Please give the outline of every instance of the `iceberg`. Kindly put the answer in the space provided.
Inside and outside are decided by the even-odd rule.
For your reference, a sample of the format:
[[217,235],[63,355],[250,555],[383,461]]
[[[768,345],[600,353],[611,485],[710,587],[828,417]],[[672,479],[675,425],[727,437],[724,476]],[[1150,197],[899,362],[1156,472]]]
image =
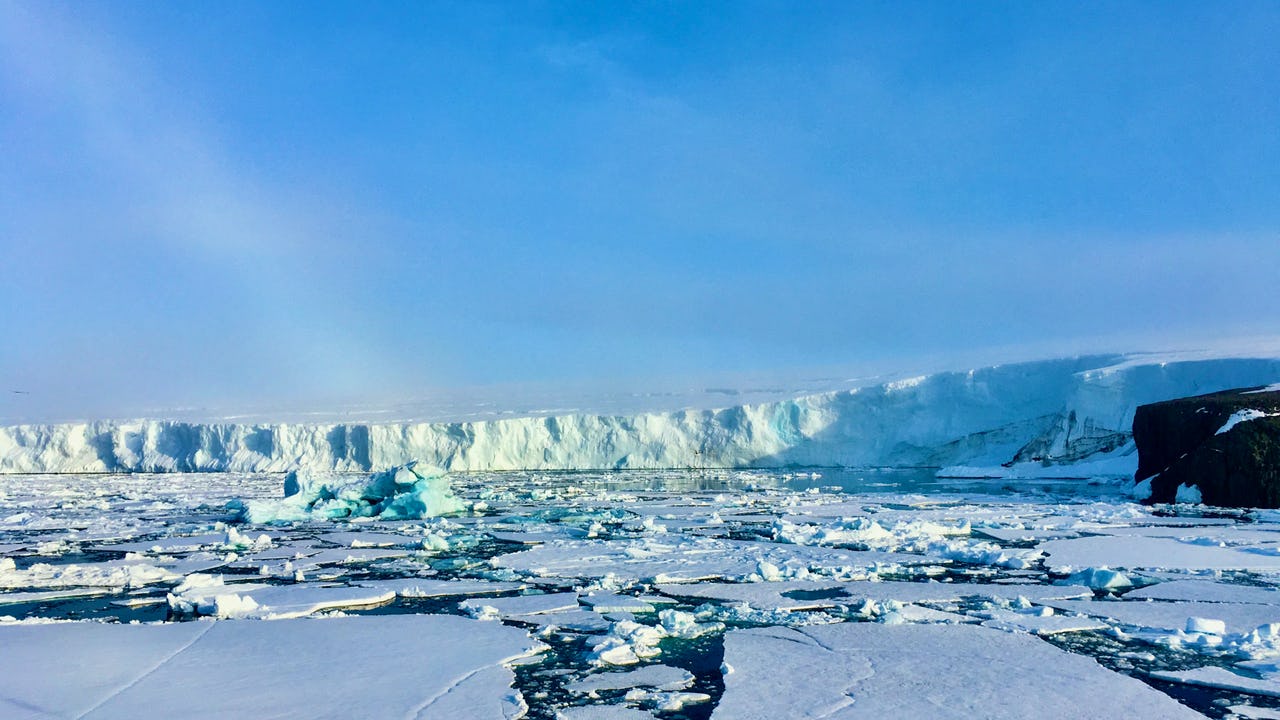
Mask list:
[[438,468],[420,469],[416,461],[352,480],[336,476],[324,477],[292,471],[285,476],[285,498],[278,500],[253,500],[237,502],[241,518],[252,523],[265,524],[327,519],[378,518],[389,520],[417,519],[456,513],[466,509],[466,505],[453,494],[444,472]]
[[1137,456],[1126,450],[1137,405],[1233,388],[1269,385],[1280,379],[1280,352],[1266,350],[1261,357],[1218,357],[1202,355],[1099,355],[1004,365],[932,375],[755,404],[622,415],[577,414],[462,422],[306,423],[204,423],[150,420],[0,426],[0,472],[17,473],[370,471],[403,465],[415,459],[452,471],[555,470],[916,466],[1040,467],[1115,457],[1114,475],[1132,474]]

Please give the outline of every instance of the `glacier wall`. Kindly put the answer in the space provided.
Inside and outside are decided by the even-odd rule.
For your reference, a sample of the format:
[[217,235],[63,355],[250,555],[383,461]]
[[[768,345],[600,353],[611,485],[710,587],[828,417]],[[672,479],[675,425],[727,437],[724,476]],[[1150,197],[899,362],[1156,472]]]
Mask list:
[[1165,359],[1107,355],[1004,365],[963,372],[948,372],[851,390],[811,395],[790,400],[709,410],[690,410],[622,416],[578,415],[451,423],[308,424],[189,423],[160,420],[118,421],[0,427],[0,473],[229,471],[276,472],[294,469],[356,471],[386,468],[416,460],[455,471],[723,467],[992,465],[1017,459],[1071,462],[1127,442],[1134,410],[1138,404],[1231,388],[1280,382],[1280,358]]

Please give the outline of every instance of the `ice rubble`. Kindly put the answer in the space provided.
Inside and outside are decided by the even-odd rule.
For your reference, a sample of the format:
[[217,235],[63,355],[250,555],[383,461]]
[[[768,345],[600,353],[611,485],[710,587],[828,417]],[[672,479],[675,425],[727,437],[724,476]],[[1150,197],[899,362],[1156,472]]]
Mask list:
[[627,416],[575,415],[455,423],[277,424],[196,423],[150,420],[0,427],[0,472],[204,471],[369,470],[403,464],[415,459],[452,470],[663,468],[698,466],[730,467],[960,465],[984,467],[1015,461],[1074,462],[1123,447],[1136,405],[1224,389],[1273,383],[1280,374],[1280,358],[1265,352],[1261,359],[1106,355],[996,366],[719,410],[688,410]]
[[260,524],[295,522],[316,519],[378,518],[386,520],[413,519],[450,514],[464,510],[466,506],[454,496],[443,471],[410,463],[353,480],[336,476],[315,476],[292,471],[285,478],[285,497],[281,500],[249,500],[241,504],[242,517],[247,521]]

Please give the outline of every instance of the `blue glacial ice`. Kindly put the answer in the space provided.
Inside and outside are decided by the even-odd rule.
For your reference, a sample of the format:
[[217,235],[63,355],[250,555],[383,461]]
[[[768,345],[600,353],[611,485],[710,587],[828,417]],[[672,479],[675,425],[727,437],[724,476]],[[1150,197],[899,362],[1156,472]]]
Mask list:
[[385,520],[416,519],[462,512],[467,506],[454,495],[444,472],[437,468],[424,468],[413,461],[405,465],[353,479],[330,475],[316,475],[291,471],[286,476],[284,485],[285,495],[283,499],[240,501],[239,508],[242,518],[250,522],[264,524],[313,520],[363,518],[377,517]]

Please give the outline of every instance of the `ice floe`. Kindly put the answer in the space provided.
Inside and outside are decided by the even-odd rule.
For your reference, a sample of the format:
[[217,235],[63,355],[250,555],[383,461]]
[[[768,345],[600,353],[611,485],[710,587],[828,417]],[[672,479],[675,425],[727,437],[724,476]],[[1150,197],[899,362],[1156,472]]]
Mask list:
[[869,718],[898,717],[1073,718],[1119,717],[1170,720],[1203,716],[1136,680],[1106,670],[1090,659],[1064,652],[1031,636],[968,625],[878,625],[857,622],[799,628],[763,628],[731,631],[725,636],[725,692],[712,717],[736,720],[775,718]]
[[151,625],[73,624],[0,626],[0,697],[5,697],[7,717],[75,717],[92,719],[152,717],[168,708],[187,718],[262,717],[287,718],[346,717],[450,717],[507,718],[519,715],[524,706],[507,663],[540,651],[543,646],[518,629],[451,616],[411,615],[278,622],[226,621]]

